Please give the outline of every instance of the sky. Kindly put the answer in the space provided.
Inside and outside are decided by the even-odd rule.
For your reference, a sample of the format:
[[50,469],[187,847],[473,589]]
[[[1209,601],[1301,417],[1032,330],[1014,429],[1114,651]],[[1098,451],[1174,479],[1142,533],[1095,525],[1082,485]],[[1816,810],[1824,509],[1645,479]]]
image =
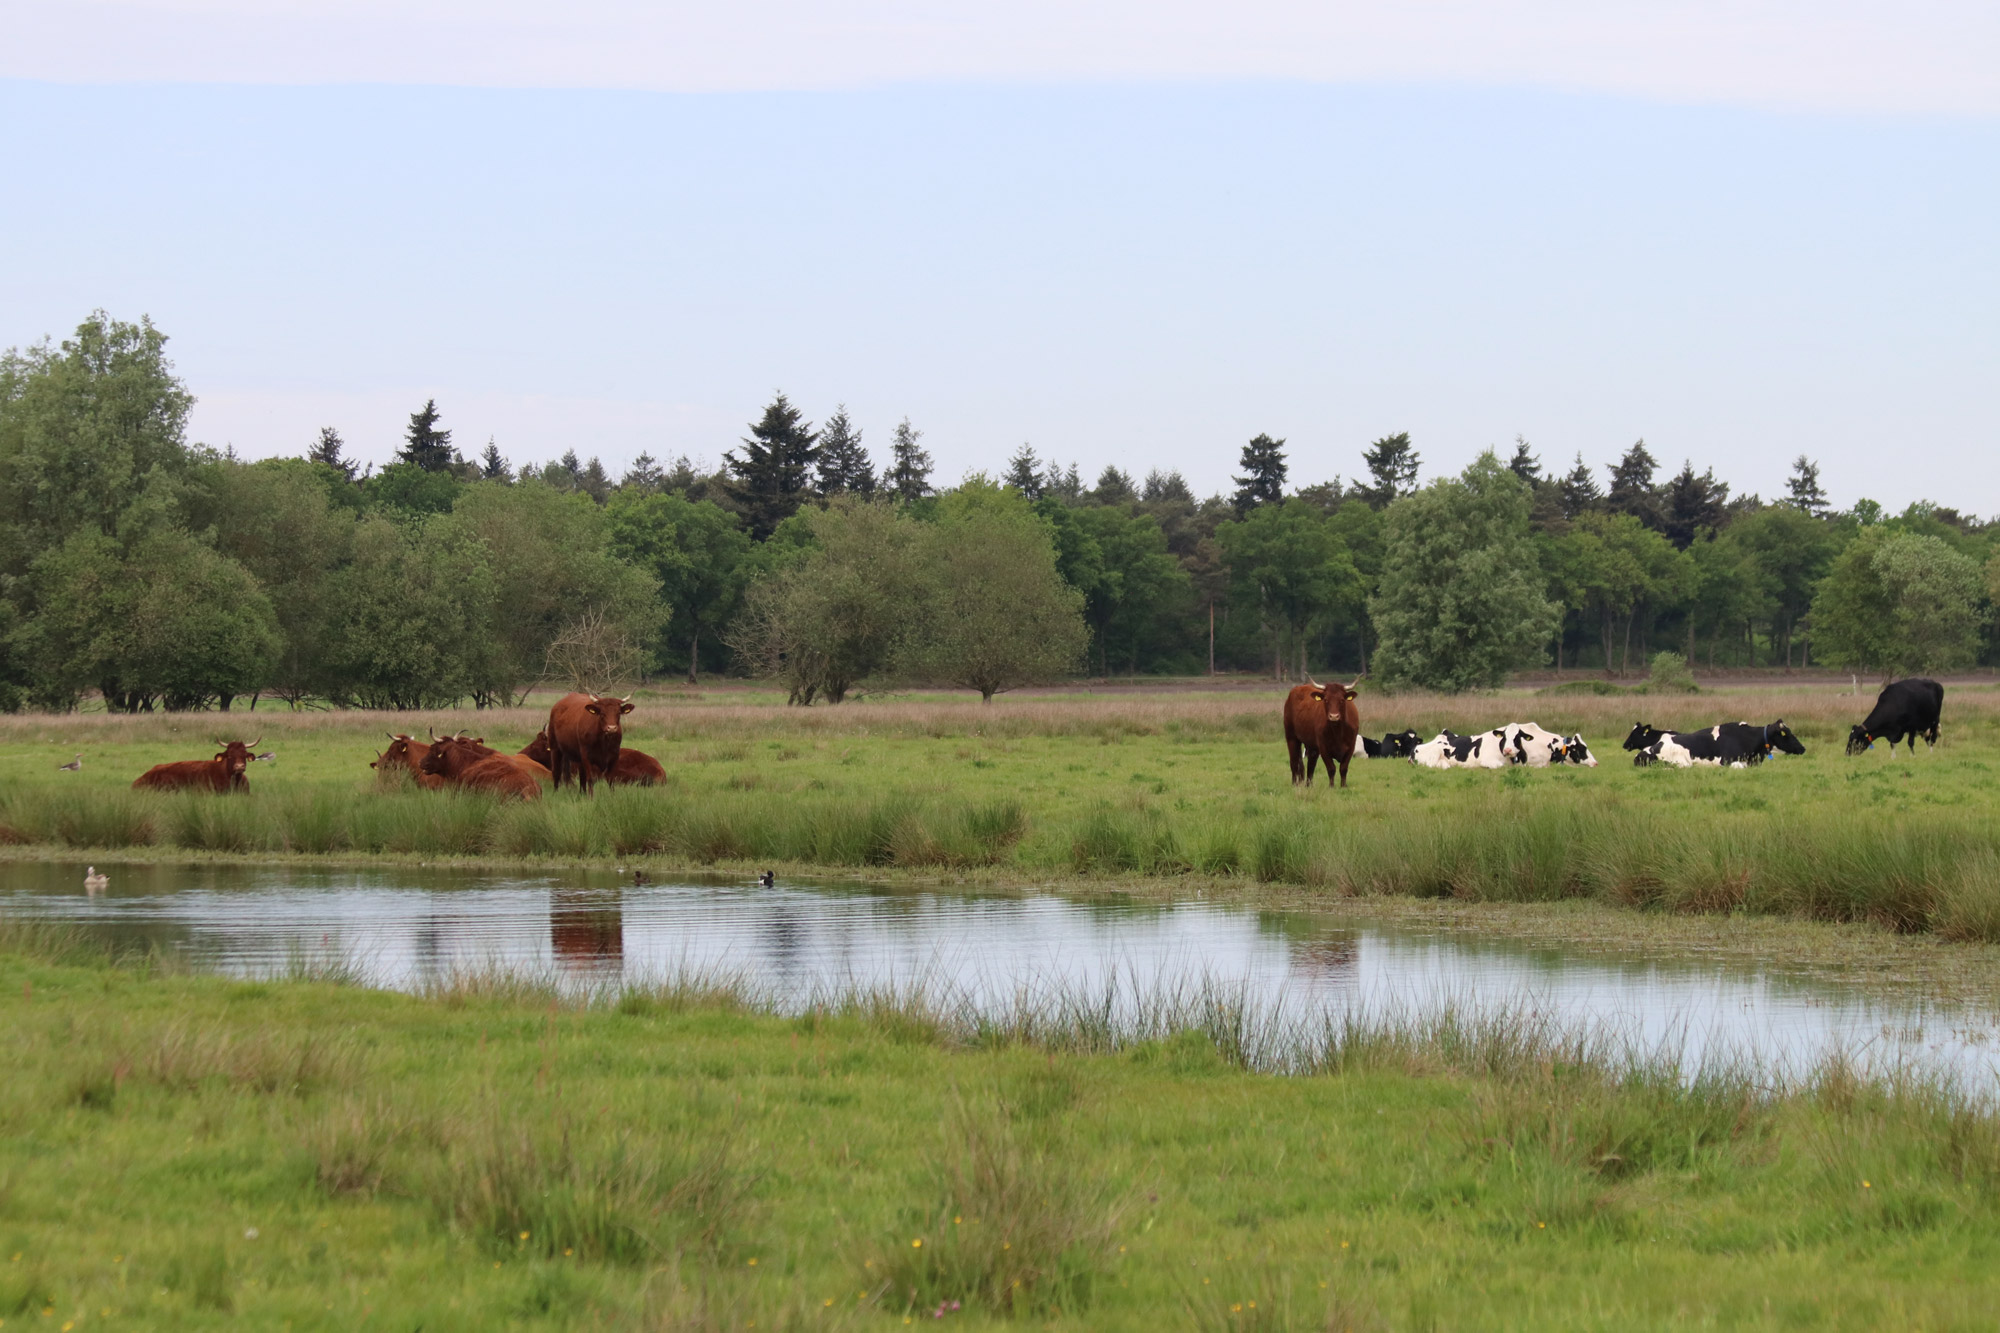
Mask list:
[[817,421],[844,402],[879,458],[903,416],[924,431],[942,481],[999,469],[1021,443],[1082,470],[1179,468],[1200,493],[1228,489],[1241,443],[1260,431],[1287,439],[1295,485],[1356,474],[1371,439],[1407,429],[1432,477],[1523,436],[1550,466],[1607,465],[1639,437],[1666,468],[1711,466],[1740,490],[1780,494],[1794,456],[1813,456],[1836,503],[1931,501],[2000,515],[2000,6],[1966,3],[1583,3],[1341,5],[1138,3],[667,4],[144,0],[99,5],[15,0],[0,9],[0,125],[10,149],[0,197],[0,347],[63,335],[93,309],[156,321],[196,398],[192,437],[252,457],[300,452],[329,424],[364,462],[388,462],[410,412],[432,396],[468,453],[492,440],[517,465],[574,449],[618,472],[642,451],[715,462],[780,389]]

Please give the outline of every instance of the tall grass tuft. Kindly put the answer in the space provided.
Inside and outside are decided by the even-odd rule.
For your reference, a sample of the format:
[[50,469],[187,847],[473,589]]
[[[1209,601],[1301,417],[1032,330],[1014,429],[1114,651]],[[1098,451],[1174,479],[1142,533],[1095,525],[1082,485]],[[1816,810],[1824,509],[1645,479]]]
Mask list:
[[927,1314],[967,1306],[1004,1314],[1076,1314],[1087,1310],[1113,1262],[1113,1230],[1121,1209],[1112,1190],[1082,1167],[1060,1124],[1043,1121],[1030,1129],[1004,1100],[978,1111],[959,1098],[945,1121],[943,1145],[932,1160],[933,1198],[906,1217],[904,1228],[873,1253],[871,1266],[889,1284],[883,1303]]
[[496,1105],[445,1130],[446,1148],[436,1161],[425,1191],[446,1219],[497,1251],[559,1257],[572,1250],[577,1258],[636,1266],[659,1262],[686,1249],[712,1250],[739,1213],[748,1183],[730,1162],[733,1145],[727,1135],[711,1130],[701,1135],[610,1132],[557,1104],[527,1107],[512,1102],[504,1111]]

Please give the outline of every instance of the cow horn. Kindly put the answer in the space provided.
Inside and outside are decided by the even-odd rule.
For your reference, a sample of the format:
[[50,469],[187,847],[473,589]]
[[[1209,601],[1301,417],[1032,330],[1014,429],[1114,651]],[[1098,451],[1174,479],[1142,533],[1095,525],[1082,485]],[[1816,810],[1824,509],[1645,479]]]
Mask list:
[[1312,688],[1319,689],[1325,688],[1312,677],[1311,677],[1309,671],[1306,675],[1307,682]]
[[392,742],[404,738],[393,732],[384,732],[392,741]]
[[430,738],[434,744],[437,740],[434,727],[431,727],[426,730],[428,730]]
[[261,742],[261,734],[258,738],[248,743],[246,748],[255,749]]

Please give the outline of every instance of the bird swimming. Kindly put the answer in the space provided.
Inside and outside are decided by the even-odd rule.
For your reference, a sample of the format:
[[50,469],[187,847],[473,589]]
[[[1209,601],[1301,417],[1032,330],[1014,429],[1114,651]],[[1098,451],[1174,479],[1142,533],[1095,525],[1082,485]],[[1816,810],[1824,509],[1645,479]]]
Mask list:
[[108,876],[98,873],[93,865],[87,867],[87,873],[83,883],[87,894],[94,895],[103,892],[108,885]]
[[773,887],[775,883],[775,877],[773,872],[767,869],[759,876],[758,883],[763,887]]
[[633,873],[633,881],[635,886],[641,886],[646,885],[649,881],[645,872],[641,870],[635,870]]
[[82,767],[81,758],[81,754],[77,753],[71,762],[57,766],[59,771],[80,771]]

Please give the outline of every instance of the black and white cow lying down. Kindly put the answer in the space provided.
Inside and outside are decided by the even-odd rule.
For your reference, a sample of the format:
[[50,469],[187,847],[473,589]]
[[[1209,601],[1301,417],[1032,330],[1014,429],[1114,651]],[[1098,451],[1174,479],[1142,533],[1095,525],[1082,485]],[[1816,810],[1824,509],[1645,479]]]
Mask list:
[[1487,731],[1464,736],[1444,730],[1434,740],[1416,746],[1410,755],[1412,763],[1431,768],[1475,767],[1494,769],[1518,764],[1539,767],[1565,763],[1594,767],[1597,762],[1579,734],[1564,738],[1533,723],[1514,723]]
[[1633,765],[1641,767],[1659,763],[1682,768],[1696,765],[1742,767],[1763,762],[1774,750],[1795,755],[1805,754],[1805,748],[1781,718],[1772,724],[1720,723],[1708,729],[1685,733],[1663,732],[1646,724],[1636,724],[1624,743],[1624,749],[1636,751]]
[[1872,748],[1875,739],[1887,739],[1891,752],[1907,736],[1912,755],[1919,735],[1933,748],[1939,741],[1939,726],[1944,688],[1938,681],[1922,678],[1909,678],[1885,685],[1866,720],[1852,728],[1845,752],[1850,756]]
[[1401,733],[1386,734],[1379,740],[1362,737],[1361,742],[1366,757],[1371,759],[1380,758],[1408,758],[1422,741],[1421,735],[1412,730],[1406,730]]

